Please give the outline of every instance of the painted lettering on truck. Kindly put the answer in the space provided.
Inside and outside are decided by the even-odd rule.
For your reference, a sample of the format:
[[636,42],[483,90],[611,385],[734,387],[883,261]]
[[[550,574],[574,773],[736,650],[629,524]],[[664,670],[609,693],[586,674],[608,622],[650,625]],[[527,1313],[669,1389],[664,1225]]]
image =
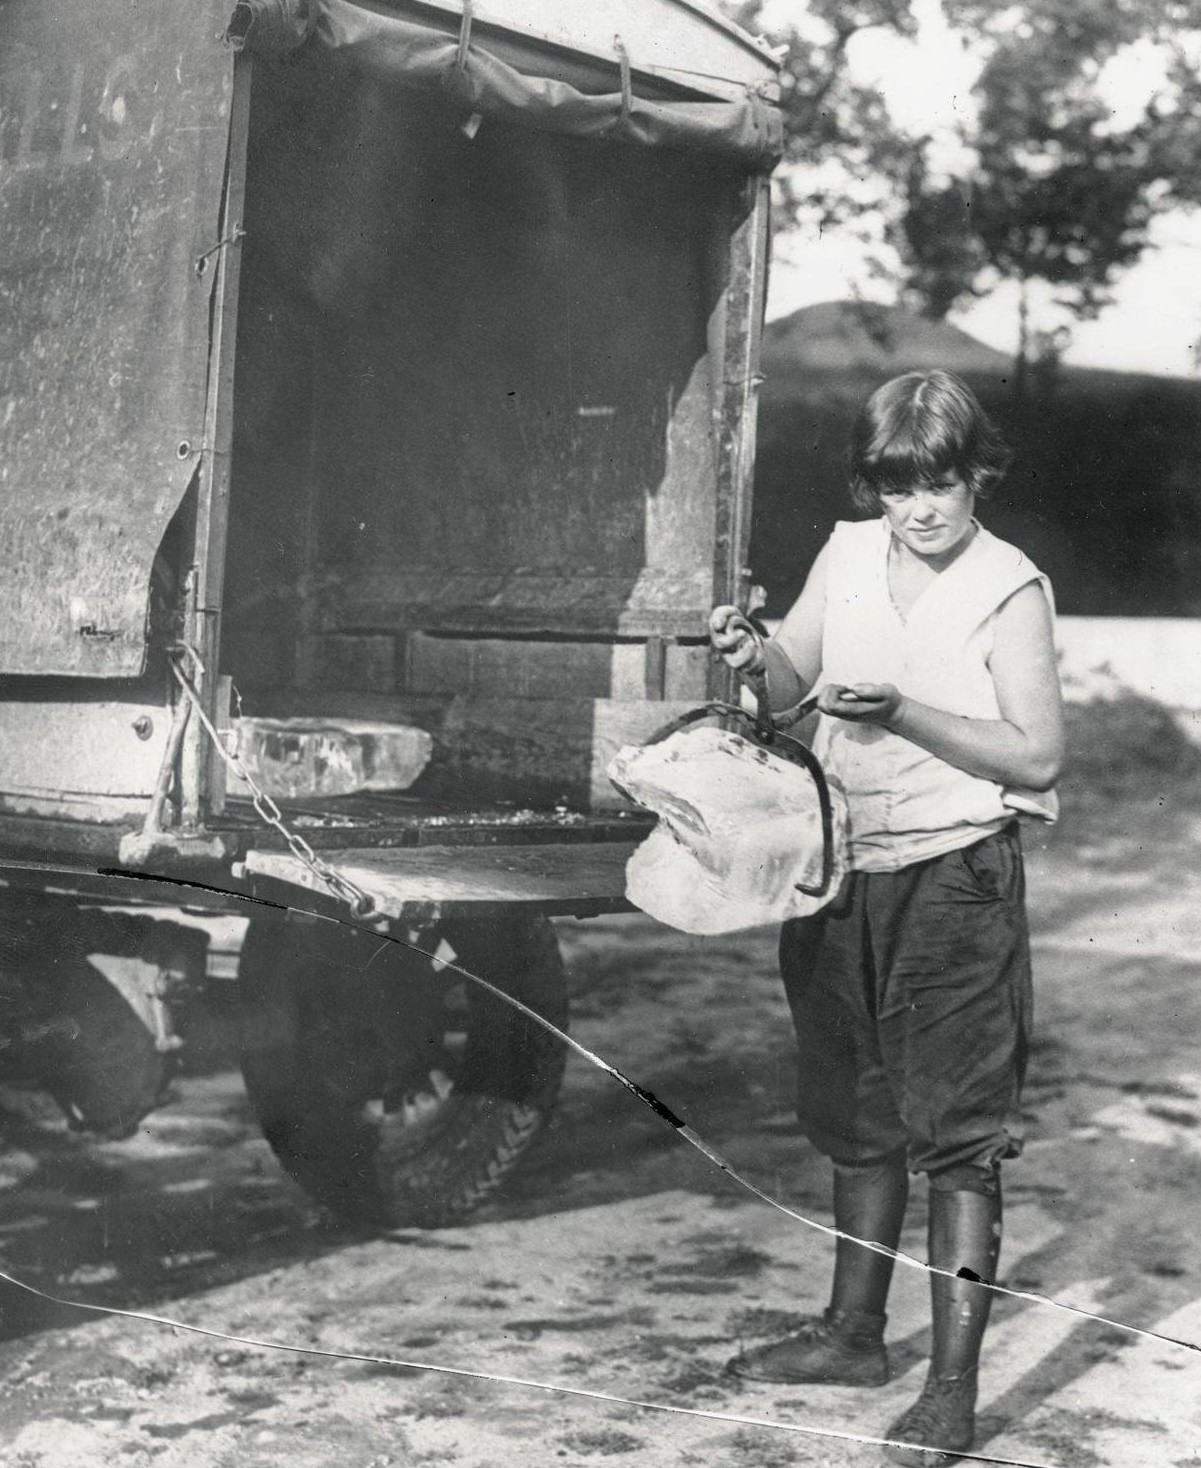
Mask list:
[[153,138],[162,127],[162,113],[151,111],[152,99],[138,80],[138,57],[126,53],[113,59],[101,73],[80,61],[68,73],[50,74],[34,65],[0,73],[0,170],[22,171],[86,165],[98,160],[117,161],[131,153],[143,138]]

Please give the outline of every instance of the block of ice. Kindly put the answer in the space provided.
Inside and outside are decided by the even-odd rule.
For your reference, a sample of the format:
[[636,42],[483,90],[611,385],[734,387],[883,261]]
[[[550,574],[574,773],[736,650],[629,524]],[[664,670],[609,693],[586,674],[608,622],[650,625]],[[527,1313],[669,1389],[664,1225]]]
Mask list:
[[[312,798],[349,795],[360,791],[404,791],[417,780],[431,757],[432,741],[428,731],[409,725],[343,718],[286,718],[244,717],[234,721],[239,759],[259,786],[275,799]],[[244,781],[230,779],[230,794],[241,796],[248,794]]]
[[812,913],[835,895],[846,870],[846,806],[841,792],[831,787],[834,845],[832,878],[821,896],[806,895],[797,886],[818,887],[823,863],[822,821],[816,785],[808,771],[737,734],[706,726],[680,731],[655,745],[622,747],[609,766],[609,777],[629,798],[660,815],[657,827],[632,855],[626,870],[627,896],[636,906],[669,925],[693,934],[716,934],[757,926]]

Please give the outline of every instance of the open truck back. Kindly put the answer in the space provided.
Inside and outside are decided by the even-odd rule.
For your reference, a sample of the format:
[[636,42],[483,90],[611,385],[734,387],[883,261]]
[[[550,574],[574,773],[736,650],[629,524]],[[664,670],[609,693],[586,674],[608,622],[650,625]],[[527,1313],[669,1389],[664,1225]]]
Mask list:
[[[511,1167],[552,1102],[563,1060],[557,1041],[473,985],[458,994],[428,953],[456,960],[563,1024],[562,972],[548,915],[620,909],[625,860],[646,826],[604,777],[614,751],[724,688],[706,651],[709,607],[744,597],[758,348],[767,253],[768,175],[781,141],[769,53],[698,0],[545,5],[531,0],[361,5],[351,0],[244,0],[239,4],[5,0],[0,12],[0,436],[0,775],[1,981],[20,1015],[6,1051],[82,1125],[121,1131],[152,1105],[204,963],[178,905],[248,917],[240,964],[244,1073],[267,1136],[289,1171],[320,1200],[355,1217],[443,1219],[478,1201]],[[133,955],[160,976],[127,1016],[88,959],[96,951]]]

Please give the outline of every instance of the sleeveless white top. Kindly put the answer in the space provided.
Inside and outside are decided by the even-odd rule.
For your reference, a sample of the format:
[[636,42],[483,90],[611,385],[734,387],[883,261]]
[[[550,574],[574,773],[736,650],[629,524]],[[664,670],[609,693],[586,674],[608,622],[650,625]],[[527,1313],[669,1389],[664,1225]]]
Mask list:
[[[892,601],[887,580],[891,534],[886,519],[838,523],[830,539],[820,684],[893,683],[906,695],[937,709],[972,718],[998,719],[1000,711],[989,667],[997,611],[1022,586],[1037,580],[1054,608],[1050,582],[1022,552],[980,527],[964,552],[929,584],[903,618]],[[842,787],[848,799],[851,867],[860,871],[891,871],[965,846],[1002,827],[1019,811],[1053,822],[1059,812],[1055,793],[1012,789],[962,770],[881,727],[850,722],[822,714],[812,745],[830,777]]]

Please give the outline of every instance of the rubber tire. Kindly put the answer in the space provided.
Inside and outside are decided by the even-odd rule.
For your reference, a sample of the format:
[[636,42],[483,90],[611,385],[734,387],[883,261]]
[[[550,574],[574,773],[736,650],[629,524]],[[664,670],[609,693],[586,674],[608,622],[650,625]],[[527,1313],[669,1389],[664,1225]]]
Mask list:
[[57,975],[52,991],[71,1038],[49,1042],[42,1057],[46,1086],[75,1128],[109,1139],[126,1138],[135,1132],[140,1121],[161,1103],[167,1079],[166,1055],[159,1053],[147,1025],[108,978],[91,964],[78,964]]
[[[239,969],[243,1077],[263,1133],[286,1172],[318,1203],[357,1228],[440,1226],[460,1220],[496,1191],[534,1141],[556,1101],[566,1058],[562,1042],[504,1002],[402,945],[331,924],[257,919],[244,938]],[[421,947],[432,953],[445,936],[462,967],[480,974],[564,1030],[568,1021],[565,977],[554,929],[546,918],[506,909],[501,916],[421,934]],[[395,1103],[397,1074],[422,1076],[432,1053],[441,1065],[445,999],[457,989],[465,999],[465,1038],[448,1095],[422,1092],[426,1114],[414,1122]]]
[[77,921],[74,913],[61,905],[22,923],[6,921],[0,960],[12,977],[0,984],[7,1016],[24,1020],[32,1031],[44,1030],[43,1036],[23,1048],[21,1064],[56,1100],[72,1127],[107,1138],[126,1138],[162,1100],[167,1078],[167,1063],[146,1020],[88,956],[96,928]]

